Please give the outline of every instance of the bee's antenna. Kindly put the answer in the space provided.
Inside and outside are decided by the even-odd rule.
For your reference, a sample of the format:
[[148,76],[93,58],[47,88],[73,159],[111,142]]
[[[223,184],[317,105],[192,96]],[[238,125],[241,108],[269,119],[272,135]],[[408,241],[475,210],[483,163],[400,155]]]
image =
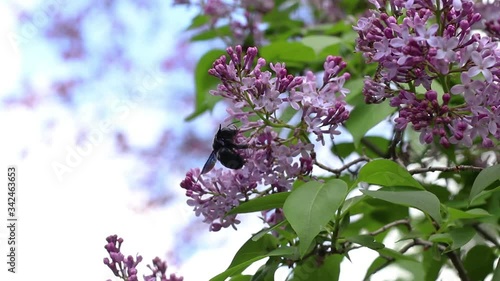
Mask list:
[[224,127],[227,127],[231,125],[233,125],[239,122],[242,122],[239,120],[233,120],[233,121],[229,123]]

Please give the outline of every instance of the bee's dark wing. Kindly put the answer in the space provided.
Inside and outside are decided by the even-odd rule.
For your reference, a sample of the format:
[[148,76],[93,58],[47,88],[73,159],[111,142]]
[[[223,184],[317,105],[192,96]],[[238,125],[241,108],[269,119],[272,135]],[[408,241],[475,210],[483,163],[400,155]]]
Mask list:
[[215,150],[213,150],[208,159],[204,165],[200,174],[200,175],[203,174],[207,173],[211,170],[212,170],[215,165],[217,161],[217,154]]
[[217,159],[226,167],[232,169],[239,169],[243,167],[244,163],[244,159],[237,153],[231,149],[227,148],[221,148],[217,153]]

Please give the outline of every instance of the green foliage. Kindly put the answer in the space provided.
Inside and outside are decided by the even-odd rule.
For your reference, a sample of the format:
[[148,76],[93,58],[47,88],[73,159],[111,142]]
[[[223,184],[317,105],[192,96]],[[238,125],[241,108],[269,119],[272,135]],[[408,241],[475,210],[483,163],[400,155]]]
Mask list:
[[270,235],[266,235],[257,241],[249,240],[244,244],[236,254],[227,270],[209,280],[212,281],[223,281],[228,277],[240,274],[240,273],[254,262],[270,256],[277,255],[283,255],[283,251],[281,251],[273,254],[273,250],[276,249],[278,243],[277,239]]
[[339,255],[332,255],[327,257],[320,263],[317,261],[310,258],[303,263],[299,264],[294,271],[294,273],[290,281],[308,281],[325,280],[334,281],[339,280],[340,270],[340,262],[342,261],[343,257]]
[[484,190],[496,182],[496,187],[500,187],[500,164],[498,164],[487,168],[481,171],[475,180],[470,193],[469,197],[470,203]]
[[464,260],[464,266],[472,280],[484,280],[485,277],[493,271],[494,265],[494,261],[498,259],[498,254],[499,253],[495,254],[493,249],[485,245],[477,245],[468,251],[466,256]]
[[262,211],[271,209],[282,208],[285,201],[291,193],[275,193],[264,197],[260,197],[241,204],[233,209],[227,213],[228,215],[242,213],[247,213],[251,212]]
[[364,182],[377,185],[384,186],[406,186],[413,187],[419,189],[423,189],[422,185],[412,177],[410,173],[405,169],[396,163],[392,161],[384,159],[377,159],[379,160],[372,161],[363,166],[359,173],[358,180],[357,182]]
[[[316,61],[317,57],[313,48],[304,44],[305,43],[296,42],[278,41],[262,47],[260,49],[260,54],[268,61],[285,62],[288,67],[297,67],[301,66],[305,64],[309,64]],[[297,54],[302,54],[298,57]]]
[[386,103],[379,104],[373,105],[362,104],[355,107],[351,112],[349,120],[347,121],[345,125],[353,137],[355,147],[359,146],[361,140],[370,129],[384,120],[395,111],[395,108],[390,106]]
[[195,72],[195,89],[196,93],[195,98],[195,111],[186,118],[186,120],[192,120],[206,111],[212,109],[217,102],[221,98],[206,94],[217,85],[218,81],[215,77],[208,75],[208,71],[211,67],[214,60],[218,59],[224,52],[223,50],[211,50],[203,55],[199,61],[196,67]]
[[[341,43],[342,42],[341,38],[335,37],[336,36],[318,35],[311,35],[303,38],[302,41],[303,44],[312,48],[316,54],[318,54],[326,48],[333,45],[337,45]],[[329,54],[331,54],[330,51]]]
[[377,158],[388,154],[388,149],[387,149],[390,144],[390,140],[382,137],[369,136],[362,139],[360,145],[356,149],[353,142],[340,143],[332,145],[332,153],[337,156],[341,158],[345,158],[356,153],[359,155],[364,154],[370,158]]
[[381,249],[385,247],[386,246],[382,243],[375,241],[373,236],[367,235],[359,235],[355,236],[351,236],[346,238],[347,241],[361,245],[369,248],[375,250]]
[[347,193],[347,185],[342,181],[334,179],[323,184],[313,181],[307,183],[294,190],[287,199],[283,207],[283,210],[287,219],[301,241],[299,247],[301,258],[305,255],[310,248],[310,244],[319,232],[323,230],[328,222],[334,218],[336,210],[339,208]]
[[425,191],[390,191],[380,190],[374,191],[366,190],[362,190],[363,194],[367,195],[374,198],[384,200],[392,203],[410,207],[416,208],[431,216],[437,223],[441,223],[440,207],[440,203],[437,197],[433,194],[429,192]]

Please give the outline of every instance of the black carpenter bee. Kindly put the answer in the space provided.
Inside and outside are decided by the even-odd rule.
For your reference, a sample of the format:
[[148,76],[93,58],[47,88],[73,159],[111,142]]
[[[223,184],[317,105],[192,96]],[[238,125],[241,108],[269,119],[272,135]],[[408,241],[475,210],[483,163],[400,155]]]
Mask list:
[[220,125],[219,129],[216,134],[213,141],[213,149],[200,174],[204,174],[212,170],[218,160],[226,167],[232,169],[241,169],[245,162],[241,155],[236,152],[236,149],[243,149],[248,148],[248,145],[242,144],[236,144],[234,141],[234,137],[238,134],[238,129],[234,126],[230,126],[222,128]]

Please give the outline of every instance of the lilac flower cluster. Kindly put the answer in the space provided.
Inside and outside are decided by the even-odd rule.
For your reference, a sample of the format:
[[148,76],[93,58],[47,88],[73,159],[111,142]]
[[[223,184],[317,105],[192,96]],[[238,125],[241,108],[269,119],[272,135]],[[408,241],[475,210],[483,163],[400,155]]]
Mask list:
[[[368,62],[376,62],[380,66],[374,78],[366,77],[364,91],[366,101],[370,103],[382,102],[386,98],[391,99],[390,104],[399,109],[399,117],[395,120],[398,128],[402,130],[409,124],[421,134],[420,139],[423,143],[431,143],[438,138],[441,145],[447,147],[452,143],[471,147],[476,138],[481,138],[483,147],[492,147],[494,143],[492,138],[500,139],[500,48],[491,38],[472,33],[472,25],[480,21],[481,15],[474,11],[474,2],[466,0],[424,1],[426,0],[403,1],[371,0],[380,11],[374,11],[370,17],[362,17],[354,28],[359,34],[356,44],[356,49],[361,52]],[[439,94],[436,88],[436,83],[440,84],[444,93]],[[385,7],[390,7],[392,13],[386,12]],[[424,92],[419,91],[418,86],[424,87]]]
[[[223,56],[215,61],[209,73],[222,81],[211,94],[224,97],[231,104],[228,109],[229,119],[241,121],[240,132],[246,132],[246,137],[240,134],[236,135],[235,141],[246,145],[249,149],[239,149],[240,154],[245,160],[245,165],[239,170],[216,169],[197,180],[200,174],[199,168],[190,170],[181,184],[189,198],[188,205],[193,206],[197,216],[202,215],[205,222],[210,224],[210,231],[217,231],[224,227],[234,226],[240,222],[235,215],[226,215],[226,213],[247,199],[272,193],[288,191],[295,179],[309,175],[312,171],[313,165],[314,145],[309,142],[308,135],[312,133],[316,135],[317,140],[324,143],[324,134],[332,138],[339,133],[338,126],[350,116],[345,107],[344,97],[349,91],[342,86],[351,76],[347,73],[340,74],[347,65],[338,57],[329,56],[324,63],[323,85],[318,87],[315,75],[310,71],[303,77],[295,77],[289,74],[284,63],[269,64],[270,71],[262,69],[267,66],[264,58],[256,58],[258,52],[257,48],[249,47],[244,56],[241,46],[226,49],[230,60]],[[300,123],[293,126],[281,120],[278,116],[285,108],[296,111],[300,117]],[[280,139],[274,128],[285,128],[291,131],[291,136],[286,139]],[[258,187],[266,188],[259,192]]]
[[229,64],[226,60],[226,56],[222,56],[214,62],[213,67],[208,72],[222,81],[211,94],[221,96],[231,102],[232,106],[228,111],[230,118],[241,121],[243,131],[263,124],[249,122],[250,117],[258,116],[264,124],[279,127],[292,127],[282,123],[274,114],[287,106],[301,112],[301,122],[306,128],[307,133],[315,133],[318,141],[324,142],[323,134],[328,134],[331,138],[340,133],[337,129],[338,125],[346,121],[349,117],[349,113],[346,109],[344,99],[349,90],[343,87],[346,80],[350,78],[350,73],[339,74],[345,69],[346,64],[340,57],[328,56],[324,64],[323,86],[318,87],[316,76],[309,70],[305,76],[295,76],[288,73],[284,63],[268,64],[274,74],[269,71],[261,71],[266,65],[265,58],[257,58],[257,64],[253,64],[258,51],[256,47],[249,47],[243,57],[241,46],[226,49],[230,58]]
[[[103,262],[110,268],[114,275],[126,281],[139,281],[137,276],[138,272],[136,268],[138,264],[143,260],[142,256],[137,255],[135,259],[130,255],[126,257],[119,251],[124,240],[116,235],[111,235],[106,238],[107,243],[105,246],[110,258],[104,258]],[[167,266],[165,262],[162,262],[160,258],[156,257],[153,261],[153,268],[149,264],[148,267],[154,272],[148,276],[144,276],[144,281],[155,281],[159,279],[161,281],[182,281],[183,277],[176,277],[175,274],[171,274],[169,278],[166,275]]]
[[312,170],[312,161],[311,152],[314,145],[299,143],[288,146],[281,143],[276,133],[269,128],[266,128],[246,140],[249,146],[254,148],[245,149],[240,152],[245,161],[244,167],[238,170],[214,169],[208,174],[200,178],[200,168],[193,169],[188,172],[185,179],[180,184],[182,188],[186,189],[186,194],[189,198],[187,203],[194,208],[196,216],[202,215],[205,223],[210,224],[210,231],[218,231],[222,228],[234,227],[241,222],[233,215],[226,215],[226,213],[256,193],[258,185],[270,186],[267,193],[289,191],[293,182],[297,177],[310,174]]

